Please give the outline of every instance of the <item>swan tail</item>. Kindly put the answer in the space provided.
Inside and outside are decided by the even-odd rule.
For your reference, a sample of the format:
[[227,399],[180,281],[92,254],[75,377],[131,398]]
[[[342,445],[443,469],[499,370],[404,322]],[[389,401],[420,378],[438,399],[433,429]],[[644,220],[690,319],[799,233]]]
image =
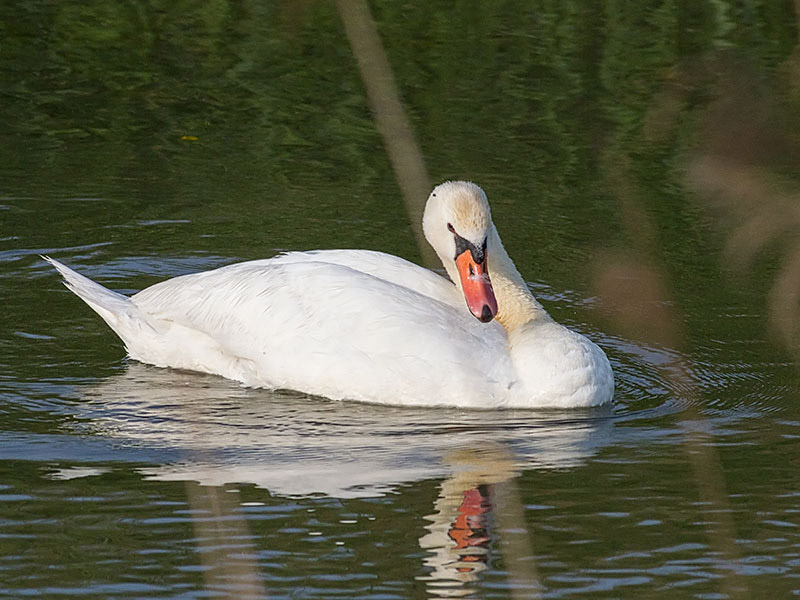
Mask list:
[[121,339],[130,353],[130,342],[144,332],[153,333],[155,328],[149,323],[146,317],[138,307],[128,297],[108,289],[71,269],[58,261],[47,256],[41,257],[49,263],[61,274],[65,286],[79,297],[102,318]]

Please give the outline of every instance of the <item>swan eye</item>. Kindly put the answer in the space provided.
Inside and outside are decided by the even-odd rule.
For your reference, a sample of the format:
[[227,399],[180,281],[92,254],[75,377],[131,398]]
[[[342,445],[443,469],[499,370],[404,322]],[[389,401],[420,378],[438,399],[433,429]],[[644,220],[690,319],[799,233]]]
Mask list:
[[455,230],[451,223],[449,223],[448,222],[447,227],[450,232],[455,234]]

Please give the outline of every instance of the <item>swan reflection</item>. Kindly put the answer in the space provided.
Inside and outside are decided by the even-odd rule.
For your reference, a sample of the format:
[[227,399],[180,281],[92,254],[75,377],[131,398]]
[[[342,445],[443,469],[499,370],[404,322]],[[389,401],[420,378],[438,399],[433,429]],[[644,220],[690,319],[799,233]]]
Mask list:
[[339,498],[381,496],[399,484],[452,476],[456,468],[446,458],[464,449],[478,451],[500,447],[512,457],[515,469],[562,468],[578,465],[610,440],[614,423],[603,409],[563,412],[501,411],[466,411],[455,409],[415,409],[323,400],[289,392],[249,389],[219,378],[131,363],[123,373],[85,390],[81,412],[98,434],[121,440],[124,446],[145,449],[149,460],[160,453],[166,458],[162,463],[141,470],[149,478],[163,480],[193,480],[205,485],[250,483],[281,495],[323,494]]
[[431,571],[419,579],[427,582],[429,594],[432,598],[469,596],[475,592],[470,583],[477,581],[479,573],[487,568],[497,536],[497,512],[495,487],[515,477],[517,473],[511,455],[500,446],[491,445],[482,451],[464,450],[444,457],[444,461],[454,472],[441,483],[439,496],[434,504],[434,512],[425,518],[431,523],[425,527],[428,532],[419,539],[419,546],[430,553],[423,562]]
[[[466,411],[451,409],[412,409],[323,400],[288,392],[248,389],[220,378],[157,368],[133,363],[122,373],[84,391],[81,411],[97,434],[114,440],[115,446],[138,449],[152,465],[139,469],[148,480],[195,481],[205,486],[249,483],[268,490],[272,495],[303,496],[322,494],[338,498],[377,497],[411,482],[441,478],[440,489],[418,545],[425,551],[423,580],[431,598],[470,596],[481,573],[501,548],[510,576],[520,579],[508,562],[512,553],[530,558],[533,552],[509,549],[514,537],[525,531],[523,511],[514,487],[517,474],[530,469],[566,468],[579,465],[611,440],[615,428],[609,412],[596,409],[584,412]],[[521,572],[529,573],[534,565],[526,563]]]

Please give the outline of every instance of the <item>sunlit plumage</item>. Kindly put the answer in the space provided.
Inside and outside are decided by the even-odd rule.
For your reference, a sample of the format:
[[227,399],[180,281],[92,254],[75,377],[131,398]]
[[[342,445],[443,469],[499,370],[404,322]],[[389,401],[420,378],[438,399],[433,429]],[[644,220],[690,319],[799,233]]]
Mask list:
[[533,297],[500,243],[483,190],[468,182],[447,182],[436,187],[427,202],[423,224],[426,236],[442,261],[452,281],[403,259],[378,252],[354,250],[295,252],[268,259],[236,264],[206,272],[181,276],[156,284],[129,298],[109,290],[48,258],[64,277],[66,285],[99,314],[122,339],[131,358],[150,364],[218,374],[254,387],[287,388],[336,399],[349,399],[400,405],[443,405],[473,407],[576,407],[608,403],[613,397],[613,377],[606,355],[588,339],[554,322]]

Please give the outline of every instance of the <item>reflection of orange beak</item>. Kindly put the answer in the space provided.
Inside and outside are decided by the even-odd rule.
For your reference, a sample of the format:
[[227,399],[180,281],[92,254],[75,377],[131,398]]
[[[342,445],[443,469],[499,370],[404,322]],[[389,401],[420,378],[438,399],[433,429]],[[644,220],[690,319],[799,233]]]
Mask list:
[[498,312],[497,302],[486,267],[486,260],[480,263],[474,262],[471,251],[467,250],[458,255],[455,260],[465,298],[470,312],[482,322],[490,322]]

